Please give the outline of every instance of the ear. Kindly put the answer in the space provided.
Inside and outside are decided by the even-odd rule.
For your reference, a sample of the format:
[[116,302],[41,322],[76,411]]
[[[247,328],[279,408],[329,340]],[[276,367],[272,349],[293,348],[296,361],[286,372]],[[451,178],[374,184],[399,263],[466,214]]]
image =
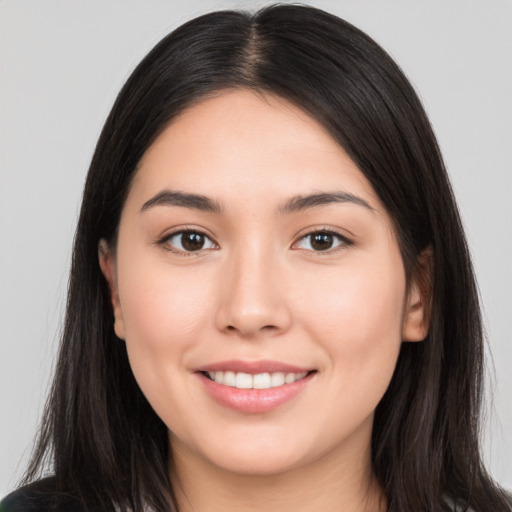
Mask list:
[[100,268],[108,284],[110,295],[114,316],[114,331],[119,338],[125,340],[125,335],[124,322],[119,297],[117,285],[117,279],[115,259],[113,252],[109,247],[105,239],[101,239],[98,245],[98,255]]
[[405,306],[404,321],[403,323],[402,336],[403,341],[412,342],[422,341],[427,336],[430,324],[432,285],[433,257],[433,252],[430,246],[418,255],[416,267],[413,273]]

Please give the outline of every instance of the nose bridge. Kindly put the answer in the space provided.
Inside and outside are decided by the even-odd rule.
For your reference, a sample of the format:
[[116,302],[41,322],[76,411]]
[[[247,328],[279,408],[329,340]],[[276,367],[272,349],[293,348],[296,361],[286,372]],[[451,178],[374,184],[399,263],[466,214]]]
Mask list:
[[280,331],[288,327],[290,316],[282,292],[279,276],[280,263],[273,246],[265,240],[254,238],[247,238],[239,241],[233,248],[226,261],[223,295],[217,314],[218,327],[224,330],[237,331],[244,336],[251,336],[263,330]]

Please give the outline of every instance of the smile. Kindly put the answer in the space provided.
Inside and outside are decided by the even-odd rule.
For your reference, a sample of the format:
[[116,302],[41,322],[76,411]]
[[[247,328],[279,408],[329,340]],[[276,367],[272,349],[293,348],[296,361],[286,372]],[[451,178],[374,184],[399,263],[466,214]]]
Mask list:
[[240,389],[267,389],[279,387],[287,384],[291,384],[306,377],[309,372],[293,373],[288,373],[280,372],[251,374],[242,372],[226,371],[211,371],[209,372],[204,372],[209,379],[219,384]]
[[269,412],[286,404],[305,392],[317,376],[318,371],[274,361],[225,361],[196,369],[195,373],[207,395],[220,405],[244,414],[256,414]]

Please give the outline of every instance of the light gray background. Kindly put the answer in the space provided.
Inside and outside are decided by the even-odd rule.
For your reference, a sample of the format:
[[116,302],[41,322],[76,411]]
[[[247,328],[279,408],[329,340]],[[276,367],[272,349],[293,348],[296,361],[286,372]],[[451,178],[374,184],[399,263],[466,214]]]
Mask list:
[[[118,90],[136,64],[159,39],[183,22],[206,11],[224,8],[252,8],[266,4],[252,1],[64,0],[0,0],[0,496],[12,489],[24,466],[44,401],[58,339],[65,298],[71,244],[84,178],[99,131]],[[490,344],[496,368],[494,409],[485,432],[485,456],[495,477],[512,490],[512,342],[512,15],[511,0],[380,0],[309,1],[350,21],[373,36],[396,58],[420,93],[440,141],[464,218],[483,299]]]

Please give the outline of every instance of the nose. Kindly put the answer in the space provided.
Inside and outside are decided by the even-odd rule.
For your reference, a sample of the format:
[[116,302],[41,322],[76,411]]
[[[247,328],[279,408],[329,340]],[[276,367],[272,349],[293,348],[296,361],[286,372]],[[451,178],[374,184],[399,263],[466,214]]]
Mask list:
[[291,326],[291,313],[286,300],[283,273],[279,263],[268,251],[261,247],[252,246],[239,251],[226,261],[225,274],[220,285],[222,289],[221,298],[216,313],[216,322],[217,328],[226,333],[233,332],[244,338],[255,338],[262,335],[271,336],[284,332]]

